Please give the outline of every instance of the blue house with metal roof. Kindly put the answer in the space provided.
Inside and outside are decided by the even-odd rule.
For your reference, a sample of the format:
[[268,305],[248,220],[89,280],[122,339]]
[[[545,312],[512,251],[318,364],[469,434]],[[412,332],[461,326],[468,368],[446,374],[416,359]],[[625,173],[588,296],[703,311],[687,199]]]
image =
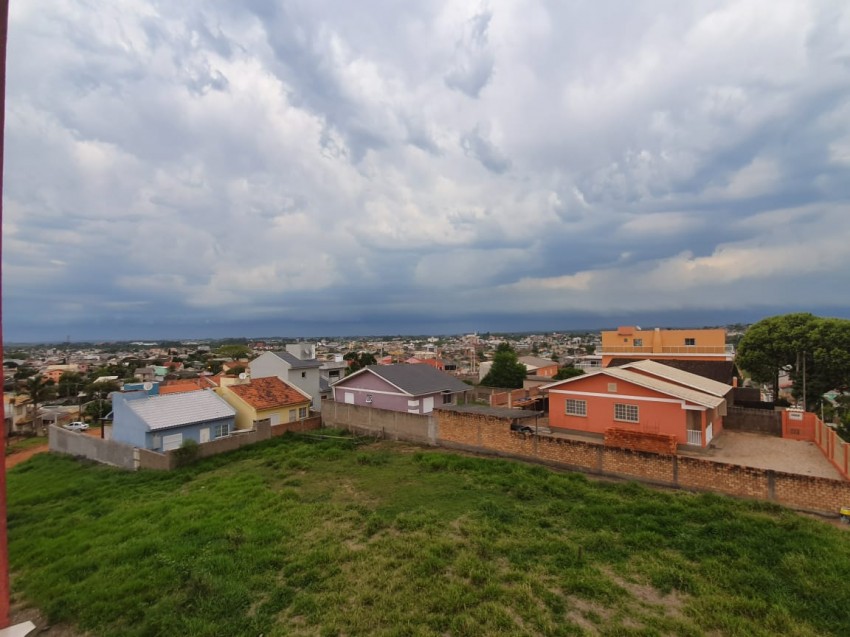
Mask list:
[[187,440],[203,443],[231,435],[235,427],[235,409],[211,390],[201,390],[156,396],[149,396],[145,391],[113,393],[113,411],[112,440],[155,451],[166,451],[178,448]]

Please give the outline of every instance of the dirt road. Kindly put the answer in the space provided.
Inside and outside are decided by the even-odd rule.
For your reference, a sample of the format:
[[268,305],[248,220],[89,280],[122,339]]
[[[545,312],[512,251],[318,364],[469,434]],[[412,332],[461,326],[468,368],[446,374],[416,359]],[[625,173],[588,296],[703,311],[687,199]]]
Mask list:
[[27,460],[38,453],[43,453],[49,451],[49,446],[45,442],[45,444],[30,448],[20,452],[5,457],[5,468],[8,470],[21,463]]

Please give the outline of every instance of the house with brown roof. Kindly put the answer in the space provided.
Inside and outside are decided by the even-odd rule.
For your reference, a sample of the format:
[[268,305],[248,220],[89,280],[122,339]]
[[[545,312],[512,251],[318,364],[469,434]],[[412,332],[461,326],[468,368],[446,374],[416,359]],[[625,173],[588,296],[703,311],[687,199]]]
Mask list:
[[307,393],[275,376],[255,378],[248,383],[225,385],[214,390],[236,410],[236,430],[245,430],[254,428],[256,421],[267,419],[274,425],[306,419],[310,416],[311,397]]

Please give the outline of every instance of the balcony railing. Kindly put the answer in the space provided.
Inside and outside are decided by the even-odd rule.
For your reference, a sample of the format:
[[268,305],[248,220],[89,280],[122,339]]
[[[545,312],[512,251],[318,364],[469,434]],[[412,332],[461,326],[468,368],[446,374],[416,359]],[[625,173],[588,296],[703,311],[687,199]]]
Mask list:
[[606,355],[617,354],[723,354],[730,356],[734,354],[734,347],[730,345],[724,346],[665,346],[656,351],[650,346],[624,346],[604,347],[600,348],[599,353]]
[[688,440],[688,444],[691,445],[702,446],[702,432],[699,430],[687,430]]

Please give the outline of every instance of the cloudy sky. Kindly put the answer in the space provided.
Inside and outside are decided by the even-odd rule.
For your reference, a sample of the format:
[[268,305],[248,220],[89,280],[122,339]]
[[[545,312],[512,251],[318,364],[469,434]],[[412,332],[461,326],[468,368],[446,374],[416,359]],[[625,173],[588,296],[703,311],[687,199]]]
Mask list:
[[8,61],[3,250],[5,340],[395,333],[591,327],[635,320],[666,326],[752,319],[790,308],[850,317],[850,5],[844,0],[655,0],[631,3],[614,0],[493,0],[489,2],[342,0],[28,0],[11,3]]

